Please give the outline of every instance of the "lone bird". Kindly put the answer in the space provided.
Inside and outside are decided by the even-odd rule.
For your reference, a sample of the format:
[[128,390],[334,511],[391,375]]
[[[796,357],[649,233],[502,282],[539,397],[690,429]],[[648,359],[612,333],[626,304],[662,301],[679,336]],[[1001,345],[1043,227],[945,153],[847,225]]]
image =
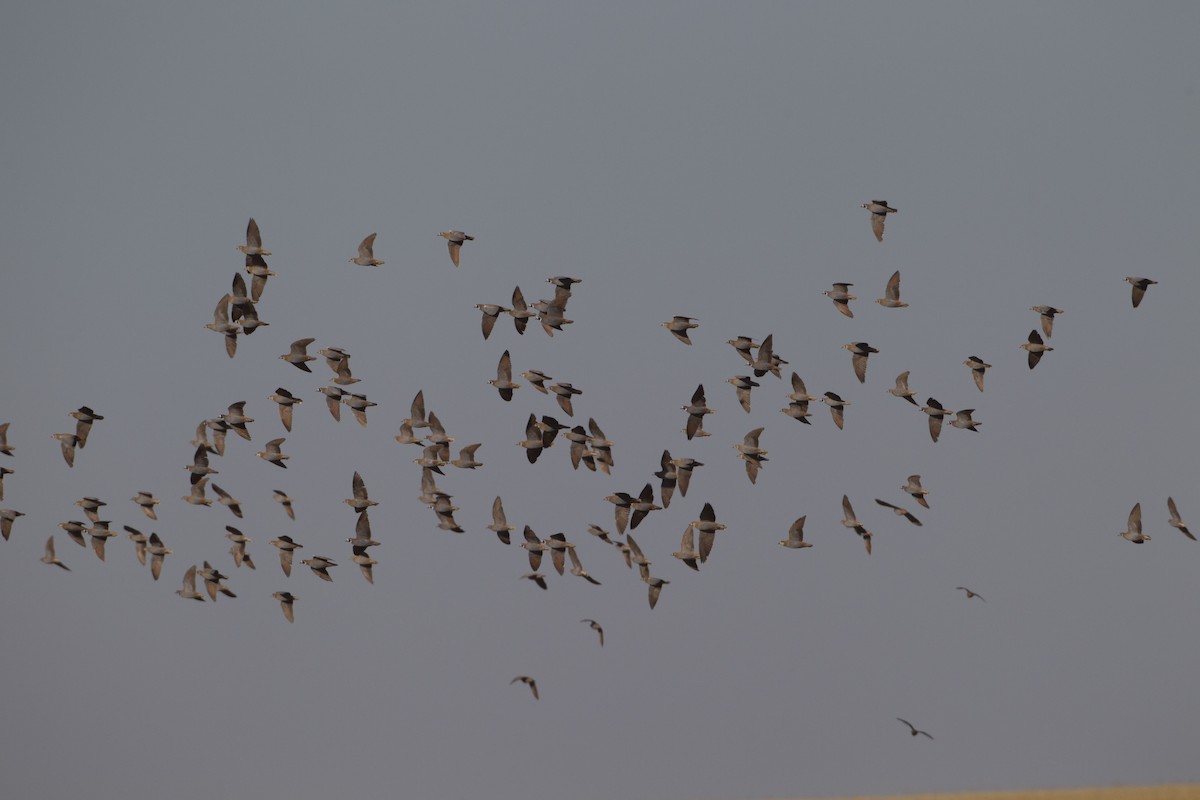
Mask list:
[[497,389],[502,399],[506,401],[511,401],[514,390],[520,386],[512,381],[512,366],[510,353],[507,349],[502,355],[497,365],[497,378],[487,381]]
[[1031,370],[1036,367],[1041,359],[1044,352],[1052,351],[1055,348],[1044,345],[1044,341],[1035,329],[1030,332],[1027,343],[1020,345],[1020,348],[1028,351],[1028,365]]
[[914,497],[921,506],[928,509],[930,507],[925,497],[928,493],[928,490],[924,489],[921,484],[921,476],[917,474],[908,476],[905,486],[900,488],[906,493]]
[[289,592],[274,592],[272,597],[280,601],[283,614],[289,623],[294,623],[294,602],[298,597]]
[[703,384],[699,384],[695,391],[689,404],[680,408],[689,414],[686,426],[687,439],[692,440],[702,426],[704,416],[715,412],[707,406]]
[[983,602],[987,602],[981,595],[966,587],[960,586],[955,589],[965,591],[967,599],[971,599],[977,597]]
[[799,549],[811,547],[811,543],[805,541],[803,537],[806,516],[802,516],[793,522],[788,531],[788,538],[778,542],[778,544],[789,549]]
[[349,260],[348,262],[363,266],[380,266],[384,264],[384,261],[375,259],[373,252],[373,247],[377,233],[372,233],[363,239],[358,248],[358,253],[356,257]]
[[69,468],[73,467],[74,463],[76,448],[79,442],[77,434],[56,433],[51,436],[60,441],[62,455]]
[[695,318],[676,315],[669,321],[661,323],[673,336],[687,345],[693,344],[688,335],[688,330],[698,327]]
[[281,452],[281,446],[285,440],[284,438],[278,438],[267,442],[265,451],[256,451],[257,456],[278,466],[286,469],[287,465],[283,461],[291,457]]
[[303,560],[299,563],[309,566],[313,573],[325,581],[332,582],[332,579],[328,572],[328,569],[338,565],[327,557],[315,556],[312,558]]
[[843,345],[843,348],[850,352],[852,356],[852,365],[856,376],[861,383],[865,383],[865,376],[869,354],[881,352],[865,342],[854,342]]
[[50,536],[46,542],[45,549],[41,562],[50,565],[56,565],[67,571],[71,570],[56,556],[54,542],[54,537]]
[[246,255],[269,256],[273,254],[263,248],[259,227],[254,218],[250,218],[247,225],[246,234],[246,244],[237,247],[237,250]]
[[909,722],[901,718],[895,718],[909,727],[912,736],[923,735],[932,740],[934,739],[930,734],[922,730],[917,729]]
[[853,318],[853,313],[848,305],[849,301],[857,299],[857,297],[849,294],[848,289],[854,284],[848,283],[832,283],[832,290],[824,291],[821,293],[830,298],[834,303],[837,310],[845,316]]
[[1157,284],[1159,282],[1143,277],[1126,277],[1125,281],[1131,284],[1132,288],[1132,304],[1135,309],[1139,306],[1149,286]]
[[962,363],[970,368],[975,384],[980,392],[984,392],[984,375],[987,369],[990,369],[992,365],[986,363],[981,359],[976,356],[972,355]]
[[935,399],[931,397],[927,398],[926,405],[920,409],[929,416],[929,430],[932,440],[937,443],[942,427],[944,416],[954,414],[954,411],[945,408]]
[[1168,505],[1170,516],[1170,525],[1174,527],[1191,540],[1196,541],[1196,537],[1190,532],[1181,518],[1180,514],[1173,498],[1168,497]]
[[1120,533],[1120,536],[1134,543],[1142,543],[1146,541],[1150,541],[1152,537],[1148,535],[1144,535],[1142,531],[1142,519],[1140,502],[1133,507],[1128,518],[1127,530]]
[[95,413],[92,409],[86,406],[81,406],[78,410],[70,412],[69,415],[77,420],[75,434],[78,441],[78,447],[82,448],[86,447],[87,440],[94,421],[103,420],[104,417]]
[[191,599],[203,602],[204,598],[203,595],[196,591],[195,583],[197,568],[193,563],[186,572],[183,579],[181,589],[176,590],[176,594],[186,599]]
[[483,339],[488,339],[501,312],[507,312],[509,309],[497,304],[488,304],[477,304],[474,306],[482,312],[481,324]]
[[829,406],[831,411],[832,417],[834,422],[839,429],[844,429],[844,408],[850,404],[849,401],[844,401],[840,396],[833,392],[826,392],[821,399],[821,402]]
[[900,273],[897,269],[890,278],[885,288],[885,297],[881,299],[877,299],[875,302],[886,308],[899,308],[908,307],[909,304],[901,301],[899,290]]
[[438,235],[446,239],[451,260],[456,268],[459,267],[461,247],[465,241],[472,241],[476,238],[458,230],[441,231]]
[[897,213],[897,209],[890,207],[886,200],[872,200],[868,203],[861,204],[861,207],[867,209],[871,214],[871,222],[872,230],[878,242],[882,242],[883,238],[886,218],[887,214],[893,213]]
[[510,685],[520,682],[526,684],[529,688],[536,701],[540,699],[536,681],[531,677],[527,675],[520,675],[510,680]]
[[1055,316],[1064,313],[1064,309],[1059,309],[1052,306],[1044,305],[1030,307],[1030,310],[1036,312],[1040,315],[1042,328],[1044,333],[1047,338],[1051,338]]
[[588,624],[591,629],[598,633],[600,646],[604,646],[604,631],[601,625],[593,619],[584,619],[580,622]]
[[895,505],[880,499],[876,498],[875,501],[878,505],[891,509],[896,515],[905,517],[911,523],[916,526],[922,526],[922,522],[913,515],[906,509]]

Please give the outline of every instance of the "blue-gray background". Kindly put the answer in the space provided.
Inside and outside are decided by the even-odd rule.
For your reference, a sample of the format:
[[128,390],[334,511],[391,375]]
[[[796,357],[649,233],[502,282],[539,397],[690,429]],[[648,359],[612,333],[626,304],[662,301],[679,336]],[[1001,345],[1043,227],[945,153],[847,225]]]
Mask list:
[[[0,421],[12,422],[4,507],[25,512],[0,550],[1,795],[210,798],[215,786],[245,797],[721,798],[1194,780],[1199,547],[1166,526],[1168,494],[1200,529],[1196,453],[1195,256],[1200,7],[1191,3],[578,4],[45,2],[9,9],[0,37],[4,193],[0,193]],[[575,420],[594,418],[616,444],[613,475],[571,471],[561,444],[531,467],[518,447],[527,413],[566,415],[527,385],[506,405],[486,383],[506,348],[517,372],[535,368],[582,388]],[[613,526],[607,493],[640,490],[666,449],[704,461],[687,496],[649,517],[635,534],[668,586],[652,612],[642,582],[585,525]],[[419,501],[417,450],[391,440],[417,389],[460,444],[479,441],[483,469],[446,475],[466,535],[443,533]],[[852,402],[840,432],[819,403],[810,428],[779,415],[786,385],[767,375],[746,415],[723,380],[746,370],[725,339],[768,335],[815,395],[835,390]],[[258,308],[267,323],[229,360],[205,322],[243,260],[237,251],[248,216],[259,220],[275,271]],[[184,504],[194,425],[245,399],[254,442],[231,438],[215,480],[244,502],[246,519]],[[601,588],[554,575],[547,593],[522,580],[526,554],[483,528],[497,493],[514,525],[567,533]],[[59,531],[83,494],[106,499],[112,523],[158,531],[174,552],[156,585],[122,537],[102,564]],[[275,359],[294,338],[346,348],[374,408],[367,429],[323,409],[324,364],[308,376]],[[473,304],[550,296],[552,275],[579,276],[565,333],[517,336],[506,318],[485,343]],[[376,584],[368,587],[347,557],[354,516],[342,503],[357,469],[375,497]],[[977,409],[980,434],[947,428],[933,445],[922,414],[884,392],[904,369],[920,397]],[[706,500],[729,527],[699,575],[669,557]],[[173,596],[186,565],[208,559],[230,574],[239,599],[201,606]],[[268,541],[283,533],[342,563],[327,585],[301,567],[287,580]],[[283,431],[268,395],[279,386],[301,395],[285,473],[252,454]],[[70,471],[49,434],[73,429],[67,412],[84,403],[105,415]],[[1043,302],[1065,309],[1041,366],[1031,372],[1020,349]],[[700,381],[709,389],[711,438],[686,442],[680,409]],[[730,445],[759,425],[771,459],[753,487]],[[873,556],[839,523],[844,492],[876,535]],[[233,570],[223,526],[245,530],[259,570]],[[841,344],[866,340],[880,349],[860,387]],[[1139,500],[1154,542],[1138,548],[1116,536]],[[898,206],[880,245],[860,204],[874,197]],[[841,317],[821,292],[835,280],[855,283],[854,320]],[[456,271],[437,232],[453,226],[474,234]],[[700,318],[689,349],[658,326],[675,313]],[[774,543],[803,514],[812,550],[785,551]],[[933,509],[921,510],[899,488],[908,474],[922,473]],[[872,305],[896,268],[909,309]],[[981,396],[960,362],[971,354],[995,364]],[[126,499],[142,488],[164,499],[155,525]],[[345,263],[373,230],[380,270]],[[916,529],[871,501],[906,503],[926,522]],[[1125,275],[1159,279],[1134,311]],[[70,574],[37,563],[51,532]],[[300,596],[291,626],[270,594],[284,588]],[[296,523],[269,499],[274,487],[296,496]],[[541,702],[508,680],[523,672],[538,678]],[[911,740],[898,715],[937,737]],[[603,650],[581,617],[606,625]]]

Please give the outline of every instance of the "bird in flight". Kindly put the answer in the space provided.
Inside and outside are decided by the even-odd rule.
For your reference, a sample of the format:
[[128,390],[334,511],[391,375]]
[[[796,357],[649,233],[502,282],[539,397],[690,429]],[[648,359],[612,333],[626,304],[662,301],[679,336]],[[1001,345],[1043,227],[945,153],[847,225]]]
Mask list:
[[899,718],[895,718],[909,727],[912,736],[923,735],[933,741],[933,737],[925,731],[918,729],[906,720]]

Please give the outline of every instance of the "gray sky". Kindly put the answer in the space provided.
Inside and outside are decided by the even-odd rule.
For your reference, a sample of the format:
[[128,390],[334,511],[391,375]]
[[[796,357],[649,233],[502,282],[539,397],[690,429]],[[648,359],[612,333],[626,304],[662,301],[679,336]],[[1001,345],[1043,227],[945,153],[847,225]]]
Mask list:
[[[0,32],[4,193],[0,193],[1,418],[16,449],[1,506],[25,512],[0,551],[2,796],[210,798],[212,788],[271,797],[720,798],[948,790],[1196,780],[1196,545],[1167,526],[1167,495],[1200,530],[1196,433],[1195,219],[1189,198],[1199,182],[1195,4],[562,4],[63,3],[13,8]],[[517,372],[537,368],[581,388],[574,421],[594,417],[615,444],[612,476],[572,470],[560,444],[531,466],[517,446],[528,413],[566,415],[527,385],[507,404],[486,384],[506,348]],[[665,449],[702,460],[688,495],[649,516],[634,534],[668,585],[652,612],[642,582],[585,525],[615,526],[607,493],[641,490]],[[419,500],[418,450],[392,441],[418,389],[460,445],[480,441],[481,470],[445,476],[466,535],[443,533]],[[781,416],[787,384],[765,376],[746,415],[724,380],[746,370],[725,339],[774,334],[775,347],[817,395],[831,389],[851,401],[842,432],[818,403],[810,428]],[[274,271],[258,309],[269,326],[242,340],[233,361],[204,325],[240,263],[247,217],[258,218]],[[247,399],[253,443],[231,437],[215,480],[244,502],[246,518],[183,504],[195,424]],[[156,584],[122,537],[102,564],[58,530],[84,494],[106,499],[112,524],[158,531],[173,552]],[[321,363],[308,376],[275,359],[294,338],[348,349],[372,408],[369,427],[331,420],[316,389],[331,376]],[[567,534],[601,587],[552,573],[547,593],[522,580],[526,554],[484,529],[496,494],[514,525]],[[552,275],[579,276],[565,333],[517,335],[506,318],[484,342],[474,304],[550,296]],[[357,469],[375,497],[376,585],[366,585],[348,558],[354,515],[342,504]],[[948,429],[932,444],[924,415],[884,391],[906,369],[920,398],[976,409],[980,434]],[[669,556],[706,500],[728,527],[699,575]],[[208,559],[229,574],[237,599],[199,605],[172,596],[187,565]],[[340,564],[330,585],[301,568],[285,579],[268,540],[285,533]],[[268,395],[280,386],[300,395],[286,473],[252,455],[283,430]],[[1043,362],[1031,373],[1020,350],[1043,302],[1065,309]],[[71,430],[81,403],[105,415],[69,470],[49,434]],[[711,438],[686,441],[680,409],[700,382],[708,389]],[[730,445],[760,425],[770,460],[752,487]],[[234,570],[222,533],[233,522],[249,536],[258,571]],[[873,556],[840,523],[843,492],[875,534]],[[860,204],[881,196],[898,208],[880,245]],[[841,346],[853,340],[879,347],[861,387]],[[1138,548],[1117,536],[1137,501],[1154,542]],[[658,326],[675,313],[701,320],[688,349]],[[852,321],[820,294],[835,280],[855,283]],[[437,232],[453,226],[473,233],[456,271]],[[813,548],[793,553],[774,544],[802,514]],[[896,268],[907,310],[873,305]],[[972,354],[995,364],[980,395],[961,361]],[[142,488],[164,500],[154,525],[127,499]],[[931,490],[928,512],[898,490],[912,472]],[[346,264],[371,231],[382,269]],[[919,529],[873,504],[876,496],[921,511]],[[37,563],[51,532],[70,574]],[[1135,311],[1125,275],[1158,279]],[[270,594],[285,588],[300,596],[291,626]],[[297,497],[294,523],[269,498],[276,487]],[[509,679],[525,672],[539,680],[540,703]],[[907,718],[937,738],[913,740],[895,717]],[[606,626],[602,650],[581,617]]]

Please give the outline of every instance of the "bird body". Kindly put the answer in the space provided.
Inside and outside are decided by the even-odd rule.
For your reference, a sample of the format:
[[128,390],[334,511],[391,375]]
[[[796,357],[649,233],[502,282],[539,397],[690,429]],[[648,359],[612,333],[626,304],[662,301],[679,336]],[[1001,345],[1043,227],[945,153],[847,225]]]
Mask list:
[[363,239],[359,245],[357,256],[349,260],[348,262],[363,266],[381,266],[386,262],[375,259],[373,252],[373,247],[377,233],[372,233]]
[[456,268],[459,267],[461,246],[466,241],[472,241],[476,238],[458,230],[447,230],[439,233],[438,235],[446,239],[451,260]]
[[871,221],[872,231],[879,242],[883,241],[885,223],[887,214],[893,213],[897,213],[897,209],[890,207],[886,200],[872,200],[868,203],[863,203],[861,207],[867,209],[871,214]]

